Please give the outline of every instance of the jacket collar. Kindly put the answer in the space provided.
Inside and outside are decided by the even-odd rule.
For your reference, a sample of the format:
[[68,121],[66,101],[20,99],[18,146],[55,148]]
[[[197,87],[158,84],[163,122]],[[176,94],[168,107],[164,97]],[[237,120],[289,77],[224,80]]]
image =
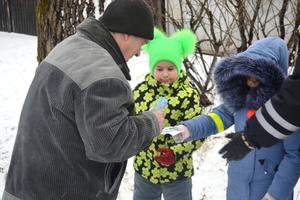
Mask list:
[[181,75],[176,81],[171,84],[165,84],[161,83],[154,79],[154,78],[150,73],[146,75],[145,80],[145,81],[149,88],[154,88],[161,93],[170,94],[172,94],[176,91],[182,89],[182,87],[189,87],[189,82],[187,78],[187,75],[185,71],[181,71]]
[[77,26],[77,32],[81,33],[87,37],[87,38],[96,43],[102,47],[107,50],[112,57],[120,68],[127,80],[131,80],[130,71],[128,67],[124,57],[119,47],[107,28],[104,25],[101,21],[101,17],[99,21],[92,17],[88,17],[90,18],[85,19],[82,23]]

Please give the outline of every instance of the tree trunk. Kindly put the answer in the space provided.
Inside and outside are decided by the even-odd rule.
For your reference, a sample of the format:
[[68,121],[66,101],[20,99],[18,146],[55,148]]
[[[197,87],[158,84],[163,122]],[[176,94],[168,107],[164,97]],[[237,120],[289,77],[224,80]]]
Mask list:
[[[38,0],[37,4],[36,13],[37,25],[38,49],[38,54],[37,59],[39,63],[42,61],[55,46],[57,44],[64,39],[69,36],[74,34],[76,30],[77,25],[84,20],[85,16],[95,16],[95,6],[93,0]],[[103,6],[104,0],[100,0],[100,7]]]
[[165,1],[163,0],[146,0],[146,1],[150,6],[152,10],[152,12],[154,16],[154,22],[155,26],[160,28],[161,30],[165,30],[165,22],[163,10],[165,10],[161,8],[164,8],[165,4]]

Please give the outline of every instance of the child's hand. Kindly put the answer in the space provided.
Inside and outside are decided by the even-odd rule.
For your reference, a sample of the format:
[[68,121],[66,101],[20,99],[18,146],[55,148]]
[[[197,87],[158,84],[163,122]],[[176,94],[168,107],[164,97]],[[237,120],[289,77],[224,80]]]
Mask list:
[[180,135],[181,137],[180,139],[182,140],[179,142],[182,142],[186,140],[186,139],[190,137],[190,133],[187,127],[183,125],[178,125],[174,127],[176,128],[180,131],[181,131]]
[[220,153],[222,157],[228,161],[235,160],[239,160],[241,159],[254,148],[254,147],[250,141],[245,137],[244,133],[230,133],[225,136],[226,137],[230,139],[230,141],[219,150],[219,155]]
[[171,135],[176,143],[180,143],[184,142],[188,137],[189,139],[190,134],[188,128],[183,125],[180,125],[176,126],[173,127],[171,125],[170,127],[166,127],[162,130],[162,134],[169,135]]
[[176,157],[172,150],[169,148],[158,148],[157,151],[159,155],[154,157],[154,160],[165,166],[169,166],[173,165],[176,161]]

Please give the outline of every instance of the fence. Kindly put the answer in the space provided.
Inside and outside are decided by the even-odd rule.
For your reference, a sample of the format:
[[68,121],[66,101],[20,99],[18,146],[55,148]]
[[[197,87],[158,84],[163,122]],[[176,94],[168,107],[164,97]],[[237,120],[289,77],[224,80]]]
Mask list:
[[36,35],[36,24],[35,11],[37,0],[4,0],[0,1],[0,31],[2,31],[20,33],[32,35]]

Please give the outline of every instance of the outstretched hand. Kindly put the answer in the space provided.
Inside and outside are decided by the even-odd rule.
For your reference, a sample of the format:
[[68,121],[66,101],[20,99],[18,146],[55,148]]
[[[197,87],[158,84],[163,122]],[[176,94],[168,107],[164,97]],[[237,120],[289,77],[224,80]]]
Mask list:
[[230,133],[225,136],[228,138],[230,138],[230,141],[219,150],[219,154],[223,155],[222,156],[222,158],[229,160],[227,161],[235,160],[239,160],[241,159],[255,147],[246,139],[244,133],[239,134],[237,133]]
[[157,119],[159,124],[160,129],[160,133],[162,131],[163,127],[163,123],[165,118],[165,114],[163,112],[159,111],[153,111],[153,112]]
[[190,137],[190,133],[188,128],[186,126],[182,125],[176,125],[178,126],[174,126],[180,131],[181,131],[180,136],[180,141],[177,141],[177,143],[179,143],[183,142],[188,138]]

